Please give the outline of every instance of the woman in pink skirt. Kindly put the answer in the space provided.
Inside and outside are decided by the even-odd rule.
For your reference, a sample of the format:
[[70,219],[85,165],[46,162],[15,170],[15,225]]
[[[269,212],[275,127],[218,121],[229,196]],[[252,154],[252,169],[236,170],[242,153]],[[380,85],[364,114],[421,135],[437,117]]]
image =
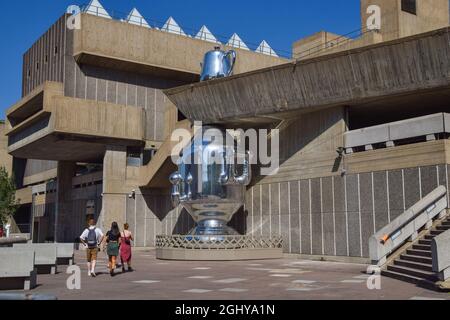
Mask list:
[[131,259],[132,255],[131,246],[131,241],[133,241],[133,237],[131,232],[129,230],[129,224],[127,223],[125,224],[124,225],[124,230],[121,234],[120,256],[121,257],[122,267],[122,272],[126,272],[125,267],[125,263],[127,263],[129,272],[132,272],[133,270],[131,266]]

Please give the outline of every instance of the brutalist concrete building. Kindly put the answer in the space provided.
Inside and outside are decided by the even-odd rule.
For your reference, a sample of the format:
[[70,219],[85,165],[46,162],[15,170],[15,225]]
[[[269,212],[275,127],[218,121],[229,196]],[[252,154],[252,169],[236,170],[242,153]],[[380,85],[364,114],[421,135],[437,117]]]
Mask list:
[[[420,1],[361,0],[362,29],[358,37],[344,37],[324,31],[294,43],[292,59],[279,58],[272,50],[257,52],[230,43],[238,53],[234,76],[199,83],[200,63],[205,53],[216,45],[207,39],[186,36],[182,30],[167,25],[157,30],[144,20],[120,21],[110,17],[105,9],[87,10],[80,14],[80,29],[67,29],[68,14],[63,16],[24,54],[23,73],[23,98],[7,111],[8,151],[14,157],[13,165],[23,205],[16,218],[19,230],[32,234],[33,241],[73,241],[84,227],[87,216],[93,215],[105,229],[112,221],[129,222],[138,247],[154,247],[157,235],[187,234],[194,224],[187,212],[171,205],[169,176],[176,168],[169,157],[173,143],[169,137],[174,128],[191,128],[194,121],[231,128],[280,128],[280,170],[273,176],[261,176],[257,167],[246,195],[246,204],[230,223],[242,234],[253,236],[282,236],[284,253],[312,256],[350,257],[367,261],[369,257],[369,239],[438,187],[443,185],[448,190],[450,155],[450,84],[449,5],[447,0]],[[366,26],[370,4],[381,7],[381,25],[369,30]]]

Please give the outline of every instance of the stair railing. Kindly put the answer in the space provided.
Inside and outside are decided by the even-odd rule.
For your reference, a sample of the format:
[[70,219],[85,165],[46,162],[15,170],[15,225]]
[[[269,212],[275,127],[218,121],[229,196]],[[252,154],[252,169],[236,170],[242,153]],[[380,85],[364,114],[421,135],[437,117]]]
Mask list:
[[414,241],[417,237],[420,230],[424,227],[431,228],[433,220],[437,216],[443,216],[446,212],[448,206],[447,199],[447,190],[444,186],[440,186],[427,195],[386,226],[369,238],[369,253],[373,265],[382,266],[387,262],[387,257],[408,241]]
[[445,281],[450,278],[450,230],[447,230],[433,239],[431,245],[432,257],[432,261],[433,271],[437,273],[440,281]]

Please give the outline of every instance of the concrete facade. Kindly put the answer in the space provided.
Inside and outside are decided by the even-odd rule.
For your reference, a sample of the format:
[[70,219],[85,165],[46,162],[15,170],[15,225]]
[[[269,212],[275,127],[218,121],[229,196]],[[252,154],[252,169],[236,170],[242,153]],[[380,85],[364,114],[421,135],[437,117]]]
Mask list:
[[[389,41],[442,28],[449,26],[449,2],[446,0],[413,0],[408,1],[400,0],[361,0],[361,29],[357,31],[352,31],[349,35],[341,36],[324,31],[312,36],[300,40],[294,43],[293,48],[293,57],[297,59],[305,59],[309,58],[361,47],[377,43]],[[373,11],[367,9],[374,5],[380,7],[381,23],[378,30],[372,31],[367,29],[367,20],[373,15]],[[412,4],[416,8],[415,13],[409,12],[407,6]]]
[[[445,19],[436,19],[436,25],[426,18],[417,30],[406,27],[397,3],[384,1],[381,5],[399,14],[396,20],[401,27],[393,37],[388,33],[375,35],[381,39],[367,42],[370,46],[294,62],[239,49],[235,76],[198,84],[202,55],[212,47],[211,43],[85,14],[81,15],[82,28],[73,32],[64,28],[68,16],[63,16],[24,56],[23,98],[7,112],[8,151],[13,155],[23,194],[31,187],[30,222],[35,243],[50,240],[70,242],[80,235],[88,216],[96,218],[103,229],[107,229],[113,221],[129,223],[137,247],[154,247],[157,235],[186,234],[195,225],[187,212],[171,206],[168,176],[175,169],[169,157],[173,144],[168,138],[173,128],[191,129],[192,121],[198,120],[231,128],[280,128],[280,170],[274,176],[261,176],[258,168],[254,166],[254,178],[247,192],[246,205],[233,217],[232,226],[242,234],[261,236],[283,236],[284,252],[312,256],[369,257],[369,238],[436,187],[449,185],[450,144],[446,130],[435,131],[436,139],[427,141],[420,133],[391,148],[356,150],[353,154],[339,153],[345,146],[345,135],[350,131],[436,113],[448,111],[449,77],[449,28],[440,28]],[[316,39],[337,39],[337,35],[318,33]],[[437,30],[405,38],[401,37],[430,30]],[[448,4],[439,3],[441,10],[448,9]]]

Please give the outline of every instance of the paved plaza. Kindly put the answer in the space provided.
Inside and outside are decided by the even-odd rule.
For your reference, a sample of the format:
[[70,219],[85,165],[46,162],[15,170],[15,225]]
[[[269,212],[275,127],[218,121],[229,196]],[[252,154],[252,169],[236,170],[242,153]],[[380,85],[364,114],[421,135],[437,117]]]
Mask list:
[[200,262],[160,261],[155,258],[155,250],[134,252],[133,261],[136,272],[122,274],[119,269],[114,279],[108,275],[106,254],[102,252],[99,256],[98,278],[88,278],[84,251],[76,251],[76,262],[82,269],[81,290],[68,290],[66,284],[67,278],[66,267],[60,267],[57,275],[38,275],[38,287],[29,293],[36,294],[51,294],[62,300],[99,299],[168,300],[208,300],[212,299],[225,300],[258,300],[262,299],[277,300],[343,299],[354,300],[396,299],[419,300],[427,299],[450,300],[450,294],[431,291],[405,282],[383,277],[381,283],[381,290],[367,290],[367,276],[364,272],[367,266],[356,264],[308,261],[293,259],[258,261],[218,262]]

